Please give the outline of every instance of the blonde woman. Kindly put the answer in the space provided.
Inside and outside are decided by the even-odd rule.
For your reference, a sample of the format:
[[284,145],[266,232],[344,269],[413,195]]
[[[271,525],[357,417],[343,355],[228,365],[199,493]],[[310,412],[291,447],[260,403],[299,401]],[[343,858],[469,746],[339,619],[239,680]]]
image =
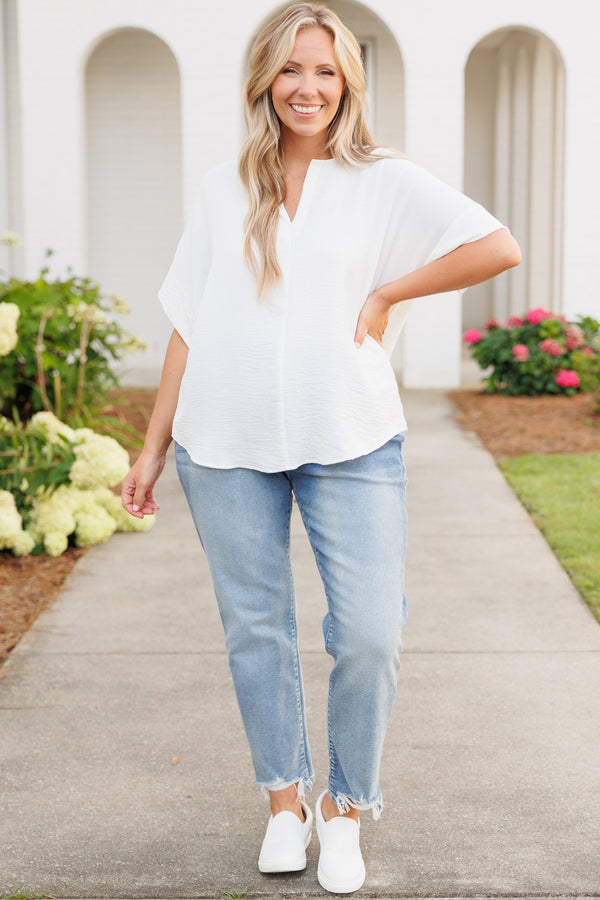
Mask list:
[[249,135],[238,160],[209,171],[159,296],[173,327],[158,395],[143,451],[123,485],[123,505],[134,516],[152,515],[159,508],[153,493],[173,435],[178,471],[210,567],[224,629],[231,671],[259,785],[269,794],[271,814],[257,864],[263,873],[303,870],[314,817],[304,798],[314,779],[306,730],[289,549],[290,510],[295,495],[325,587],[328,609],[323,624],[325,647],[333,659],[328,698],[329,760],[328,787],[317,800],[315,816],[320,846],[318,880],[326,891],[346,894],[360,888],[366,876],[359,841],[359,811],[371,809],[377,819],[382,807],[378,764],[395,693],[406,608],[403,589],[406,536],[405,485],[402,445],[406,425],[389,356],[413,297],[466,288],[519,263],[519,249],[507,230],[482,208],[410,162],[378,147],[364,122],[365,84],[358,43],[332,11],[302,2],[288,8],[263,30],[254,44],[245,96]]

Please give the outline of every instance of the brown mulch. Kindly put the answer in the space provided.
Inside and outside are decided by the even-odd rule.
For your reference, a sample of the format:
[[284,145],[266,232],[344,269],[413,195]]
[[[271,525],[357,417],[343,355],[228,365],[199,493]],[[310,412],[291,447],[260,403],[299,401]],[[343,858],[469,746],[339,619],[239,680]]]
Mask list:
[[466,430],[475,432],[483,444],[495,458],[509,457],[535,453],[583,453],[600,451],[600,415],[595,412],[596,398],[591,394],[577,394],[573,396],[515,397],[485,394],[478,391],[452,391],[449,396],[456,406],[459,424]]
[[[570,397],[506,397],[470,391],[453,391],[449,395],[456,407],[458,420],[462,427],[475,433],[495,458],[533,453],[580,453],[600,451],[600,415],[594,414],[595,396],[583,394]],[[6,552],[0,552],[0,664],[43,609],[53,601],[76,562],[85,551],[72,548],[59,558],[36,557],[16,558]],[[155,391],[143,389],[123,389],[114,394],[114,402],[106,413],[144,432],[155,398]]]

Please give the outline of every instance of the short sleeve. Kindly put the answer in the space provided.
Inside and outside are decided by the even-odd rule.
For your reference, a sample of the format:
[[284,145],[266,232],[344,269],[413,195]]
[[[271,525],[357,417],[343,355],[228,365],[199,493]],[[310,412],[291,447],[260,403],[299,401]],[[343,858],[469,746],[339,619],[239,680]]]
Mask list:
[[[478,240],[505,226],[477,202],[444,183],[419,166],[407,160],[396,160],[398,167],[391,208],[377,274],[378,286],[394,280],[442,257],[464,244]],[[389,324],[384,337],[384,346],[390,353],[404,325],[413,301],[405,301],[392,308]]]
[[200,194],[195,204],[193,212],[185,227],[166,277],[157,294],[167,317],[189,347],[194,329],[198,308],[209,271],[211,258],[209,229],[207,223],[202,194]]

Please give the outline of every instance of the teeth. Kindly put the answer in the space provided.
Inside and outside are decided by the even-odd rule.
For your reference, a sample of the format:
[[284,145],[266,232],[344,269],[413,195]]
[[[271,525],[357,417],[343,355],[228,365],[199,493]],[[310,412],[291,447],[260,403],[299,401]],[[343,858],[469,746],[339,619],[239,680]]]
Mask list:
[[314,106],[303,106],[299,105],[291,104],[292,108],[295,111],[301,113],[315,113],[319,111],[321,107],[320,105]]

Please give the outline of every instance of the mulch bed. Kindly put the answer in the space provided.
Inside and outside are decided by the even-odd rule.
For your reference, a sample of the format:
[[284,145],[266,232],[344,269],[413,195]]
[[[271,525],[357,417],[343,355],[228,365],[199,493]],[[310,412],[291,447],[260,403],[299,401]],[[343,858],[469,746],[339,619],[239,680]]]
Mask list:
[[596,397],[591,394],[577,394],[573,396],[515,397],[484,394],[478,391],[453,391],[448,394],[456,407],[460,425],[466,430],[475,432],[483,444],[495,458],[510,457],[535,453],[553,454],[564,453],[584,453],[600,451],[600,416],[596,411]]
[[[462,427],[475,433],[495,458],[514,456],[532,453],[583,453],[600,451],[600,415],[594,412],[596,404],[595,396],[583,394],[570,397],[509,397],[483,394],[477,391],[452,391],[449,395],[456,407],[458,420]],[[57,559],[42,557],[15,558],[9,553],[0,551],[0,665],[40,613],[53,601],[76,562],[85,551],[73,548]],[[106,412],[144,432],[155,398],[155,390],[123,389],[114,395],[114,405]]]

